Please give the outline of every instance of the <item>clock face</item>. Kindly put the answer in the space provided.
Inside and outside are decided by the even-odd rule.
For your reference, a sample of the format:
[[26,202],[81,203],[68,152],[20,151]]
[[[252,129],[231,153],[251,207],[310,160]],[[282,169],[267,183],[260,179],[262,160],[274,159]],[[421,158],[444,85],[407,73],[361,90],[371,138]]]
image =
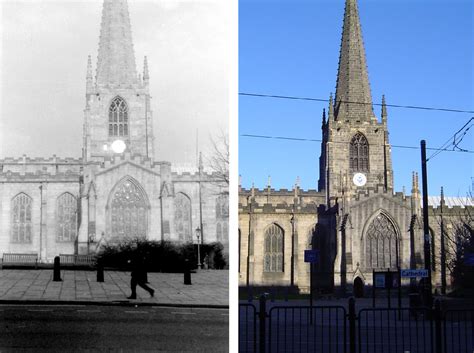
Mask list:
[[356,173],[353,178],[353,182],[355,185],[360,187],[365,185],[367,181],[365,174],[361,173]]
[[111,146],[112,150],[116,153],[122,153],[125,151],[126,147],[126,145],[124,141],[122,140],[115,140],[112,144]]

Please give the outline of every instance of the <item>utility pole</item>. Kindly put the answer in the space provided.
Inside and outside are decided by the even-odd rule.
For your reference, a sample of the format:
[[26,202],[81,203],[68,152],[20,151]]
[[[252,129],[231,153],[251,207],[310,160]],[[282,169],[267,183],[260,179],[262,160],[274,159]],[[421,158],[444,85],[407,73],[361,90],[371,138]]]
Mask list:
[[432,273],[431,265],[430,236],[428,218],[428,196],[427,173],[426,146],[426,141],[421,139],[421,151],[422,173],[422,188],[423,196],[422,194],[423,210],[423,221],[424,243],[424,258],[425,268],[428,272],[428,277],[425,282],[425,306],[432,308],[432,292],[431,271]]

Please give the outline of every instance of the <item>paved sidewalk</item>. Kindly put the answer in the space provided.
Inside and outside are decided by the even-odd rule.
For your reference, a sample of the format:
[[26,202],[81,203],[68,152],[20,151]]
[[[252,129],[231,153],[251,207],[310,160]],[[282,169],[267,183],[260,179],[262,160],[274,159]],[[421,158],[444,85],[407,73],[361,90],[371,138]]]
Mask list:
[[53,270],[0,270],[0,302],[5,301],[41,301],[90,302],[124,302],[160,305],[200,305],[211,306],[228,305],[228,270],[203,270],[192,274],[192,285],[184,285],[183,274],[159,273],[148,273],[149,285],[155,289],[155,297],[151,298],[145,290],[137,285],[137,300],[129,300],[125,297],[130,296],[130,272],[105,271],[103,284],[96,282],[96,271],[80,271],[65,270],[61,271],[61,282],[53,282]]

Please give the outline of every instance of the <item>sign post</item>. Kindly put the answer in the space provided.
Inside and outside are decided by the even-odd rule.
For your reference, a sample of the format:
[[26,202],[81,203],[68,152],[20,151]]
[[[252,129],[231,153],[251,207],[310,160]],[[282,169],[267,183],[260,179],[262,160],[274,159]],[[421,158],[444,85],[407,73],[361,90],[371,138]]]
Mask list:
[[319,251],[317,250],[304,250],[304,262],[309,263],[310,267],[310,324],[314,323],[313,322],[312,308],[313,304],[313,271],[314,263],[318,262],[319,255]]

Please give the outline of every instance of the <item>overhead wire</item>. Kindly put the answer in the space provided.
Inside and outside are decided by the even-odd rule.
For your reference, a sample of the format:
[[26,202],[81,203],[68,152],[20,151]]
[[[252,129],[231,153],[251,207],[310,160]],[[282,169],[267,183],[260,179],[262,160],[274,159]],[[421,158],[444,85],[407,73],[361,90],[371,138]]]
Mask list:
[[[472,124],[468,127],[466,128],[474,119],[474,117],[471,117],[466,123],[449,138],[448,139],[442,146],[437,149],[437,151],[427,158],[427,162],[428,161],[434,158],[444,151],[465,152],[469,152],[469,150],[463,149],[459,147],[459,144],[462,140],[469,130],[474,124]],[[464,130],[465,129],[464,133],[463,134],[458,142],[456,142],[456,136]],[[448,150],[448,146],[452,145],[453,146],[452,150]]]
[[[239,92],[240,97],[241,96],[282,99],[295,100],[311,101],[324,102],[329,103],[328,99],[308,97],[289,96],[279,95],[262,94],[245,92]],[[468,110],[446,108],[430,107],[423,106],[403,105],[389,104],[385,104],[386,107],[402,108],[407,109],[413,109],[435,111],[439,111],[457,113],[463,113],[474,114],[474,111]],[[365,105],[369,105],[382,106],[382,103],[359,102],[351,101],[339,101],[342,103],[354,104]]]
[[[322,142],[322,139],[315,139],[281,136],[259,135],[253,134],[240,134],[241,138],[242,137],[270,139],[285,140],[305,142]],[[456,152],[470,153],[474,153],[474,150],[451,150],[435,148],[429,148],[428,146],[427,150],[439,151]],[[416,146],[398,145],[388,145],[393,148],[410,149],[419,149],[421,148]],[[332,143],[336,143],[345,144],[350,143],[343,141],[332,141]]]

